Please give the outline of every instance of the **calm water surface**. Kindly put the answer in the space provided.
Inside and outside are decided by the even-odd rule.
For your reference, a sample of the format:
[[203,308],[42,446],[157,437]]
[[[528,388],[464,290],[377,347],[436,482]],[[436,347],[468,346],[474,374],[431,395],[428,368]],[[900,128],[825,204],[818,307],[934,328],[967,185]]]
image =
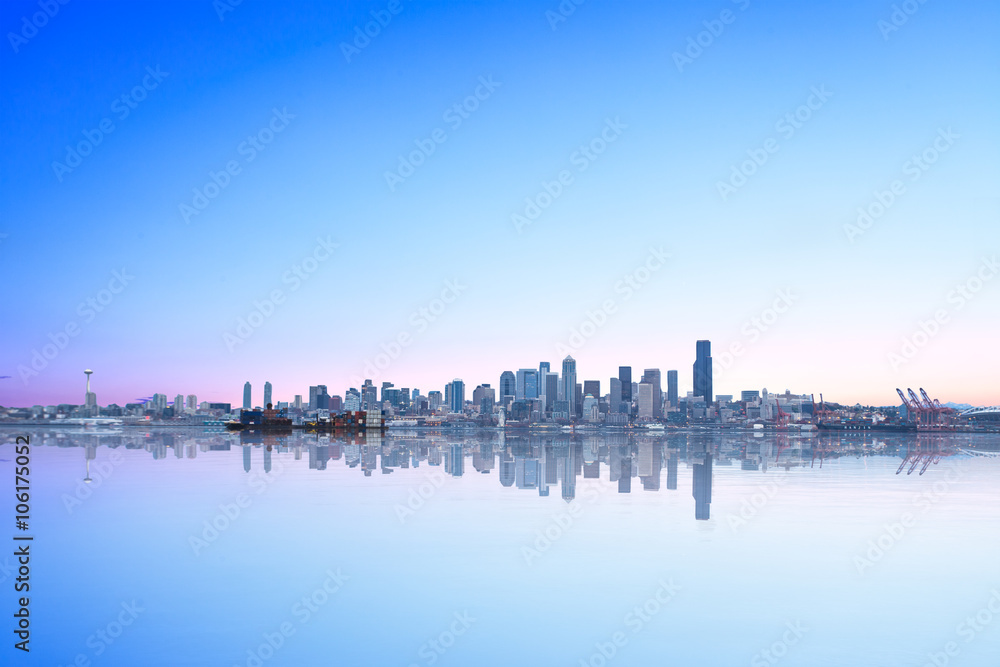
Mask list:
[[[1000,660],[1000,435],[815,436],[676,434],[657,436],[565,434],[526,437],[484,431],[447,435],[412,432],[341,440],[302,434],[282,437],[176,431],[77,432],[33,429],[32,441],[32,652],[16,665],[296,665],[916,665],[998,666]],[[13,430],[0,432],[0,472],[7,490],[13,485]],[[0,556],[4,608],[14,609],[12,557]],[[5,512],[13,523],[13,501],[8,497]]]

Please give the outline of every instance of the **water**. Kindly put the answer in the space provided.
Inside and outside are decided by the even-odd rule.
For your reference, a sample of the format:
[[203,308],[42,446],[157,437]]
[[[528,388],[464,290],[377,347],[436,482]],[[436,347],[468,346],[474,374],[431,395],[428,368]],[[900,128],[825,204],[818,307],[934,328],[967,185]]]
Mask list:
[[[1000,435],[821,436],[674,434],[660,436],[580,435],[514,436],[479,430],[455,435],[412,433],[339,440],[304,434],[252,438],[185,431],[78,432],[32,429],[31,652],[24,665],[296,665],[908,665],[943,664],[996,667],[1000,658]],[[7,490],[13,477],[13,431],[2,432],[0,472]],[[10,556],[0,559],[4,609],[15,609]]]

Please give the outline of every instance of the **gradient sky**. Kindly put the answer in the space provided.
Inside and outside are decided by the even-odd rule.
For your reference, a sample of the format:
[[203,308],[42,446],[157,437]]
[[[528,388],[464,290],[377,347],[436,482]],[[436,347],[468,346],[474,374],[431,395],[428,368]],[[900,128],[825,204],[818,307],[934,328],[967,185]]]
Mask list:
[[[157,392],[238,403],[244,381],[272,382],[279,401],[321,382],[341,396],[388,342],[408,332],[412,341],[375,380],[433,391],[455,377],[496,386],[501,372],[550,361],[556,371],[573,329],[610,298],[617,308],[578,351],[578,378],[608,380],[620,364],[680,370],[680,392],[690,390],[696,339],[711,339],[717,367],[716,394],[753,389],[815,393],[834,401],[894,404],[896,387],[923,386],[940,401],[998,404],[1000,278],[988,280],[961,309],[952,291],[975,276],[1000,247],[998,186],[1000,7],[984,1],[924,4],[896,30],[883,35],[878,22],[891,20],[892,2],[854,1],[818,6],[792,2],[585,3],[552,28],[559,2],[402,3],[402,9],[348,62],[342,47],[389,2],[308,3],[244,1],[221,18],[212,2],[120,3],[69,2],[28,38],[11,40],[38,3],[6,1],[0,8],[0,140],[5,158],[0,167],[0,313],[0,405],[83,402],[83,368],[92,368],[99,403],[125,402]],[[510,219],[564,169],[574,180],[536,220],[518,233]],[[392,192],[384,174],[439,127],[447,139]],[[202,212],[185,222],[179,209],[231,160],[242,169]],[[881,218],[850,243],[844,229],[896,179],[906,187]],[[716,184],[771,138],[779,149],[725,201]],[[274,289],[285,299],[247,340],[230,350],[224,338]],[[57,175],[52,166],[107,118],[114,128],[73,171]],[[627,127],[583,172],[573,163],[573,152],[599,135],[609,118]],[[672,256],[628,301],[615,285],[645,263],[651,246]],[[274,108],[295,116],[250,163],[238,147],[272,120]],[[340,245],[297,289],[282,277],[317,249],[317,237]],[[476,91],[481,76],[501,84],[456,129],[444,112]],[[438,297],[449,279],[467,287],[424,331],[410,317]],[[814,86],[833,94],[789,137],[775,123],[807,101]],[[682,71],[674,59],[726,9],[733,18]],[[793,305],[754,340],[745,325],[772,305],[780,289],[792,291]],[[904,364],[889,361],[938,309],[947,320]],[[958,138],[914,181],[906,164],[949,129]],[[115,100],[142,84],[148,67],[168,74],[123,119]],[[79,330],[36,376],[23,371],[68,324]],[[135,278],[91,319],[86,307],[121,269]],[[722,351],[740,342],[744,350],[722,369]]]

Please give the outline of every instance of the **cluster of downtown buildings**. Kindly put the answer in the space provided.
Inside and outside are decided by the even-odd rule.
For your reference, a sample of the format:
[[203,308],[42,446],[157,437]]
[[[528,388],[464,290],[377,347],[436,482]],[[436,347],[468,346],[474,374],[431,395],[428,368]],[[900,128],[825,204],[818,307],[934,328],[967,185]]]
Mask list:
[[[681,397],[678,388],[678,370],[667,370],[665,380],[659,368],[647,368],[635,379],[632,366],[619,366],[618,376],[610,378],[603,394],[601,380],[579,380],[576,359],[567,355],[555,372],[548,361],[536,367],[502,371],[497,387],[485,382],[470,390],[461,378],[448,382],[443,391],[401,387],[384,380],[379,387],[368,378],[360,388],[349,387],[343,396],[330,394],[326,385],[310,385],[307,397],[297,393],[291,401],[274,401],[272,383],[264,382],[261,404],[255,404],[253,386],[249,381],[243,386],[242,410],[271,406],[282,411],[296,423],[325,419],[343,412],[380,411],[389,426],[475,426],[562,425],[624,427],[662,424],[755,426],[771,423],[806,425],[824,420],[872,423],[908,420],[907,405],[872,408],[816,405],[811,394],[774,394],[764,390],[743,390],[740,396],[714,394],[711,342],[701,339],[696,346],[691,378],[693,389]],[[84,405],[65,404],[24,408],[0,408],[0,421],[22,421],[48,423],[61,418],[115,418],[126,424],[157,422],[195,425],[239,418],[239,406],[218,402],[198,402],[196,395],[176,395],[171,402],[164,393],[123,406],[113,404],[100,408],[88,382],[91,371],[87,371],[88,381]]]
[[774,419],[779,400],[785,412],[812,415],[811,396],[798,396],[788,393],[778,396],[755,390],[744,391],[736,401],[733,395],[713,395],[711,342],[704,340],[697,342],[692,374],[693,390],[681,397],[678,390],[678,370],[667,370],[665,380],[659,368],[648,368],[636,379],[631,366],[620,366],[617,377],[610,377],[605,394],[600,380],[579,380],[576,359],[568,355],[554,372],[549,362],[540,362],[538,367],[502,371],[497,387],[485,382],[470,390],[462,378],[446,383],[443,391],[431,390],[424,395],[419,388],[398,387],[386,380],[379,386],[366,379],[360,388],[351,386],[343,396],[329,394],[326,384],[310,386],[308,397],[296,394],[291,402],[273,402],[271,383],[265,383],[262,404],[256,406],[251,382],[244,384],[242,408],[246,410],[272,405],[293,415],[324,417],[331,413],[379,410],[390,422],[411,425],[433,425],[443,423],[470,423],[481,426],[524,424],[583,424],[617,426],[650,423],[727,423],[739,420]]

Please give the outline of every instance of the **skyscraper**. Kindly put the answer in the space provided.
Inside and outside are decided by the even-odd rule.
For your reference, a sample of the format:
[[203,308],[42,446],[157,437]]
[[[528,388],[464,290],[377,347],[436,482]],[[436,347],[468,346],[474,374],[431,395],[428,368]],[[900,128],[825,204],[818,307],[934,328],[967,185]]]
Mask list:
[[637,399],[638,409],[638,415],[640,419],[653,419],[655,415],[654,407],[655,395],[653,384],[646,382],[640,382],[638,386],[638,395]]
[[564,399],[568,404],[568,410],[571,419],[577,412],[576,387],[576,361],[569,355],[562,361],[562,382]]
[[173,404],[175,416],[179,416],[183,414],[185,407],[183,394],[176,394]]
[[659,369],[645,369],[640,382],[646,382],[652,385],[653,389],[653,418],[662,418],[662,400],[661,375]]
[[538,397],[538,377],[536,369],[519,369],[516,378],[516,400],[522,400],[529,399]]
[[[537,376],[538,388],[538,397],[547,397],[546,375],[550,372],[550,362],[540,362]],[[553,398],[546,398],[546,402],[550,402],[555,399]]]
[[707,340],[699,340],[696,344],[696,360],[693,367],[693,394],[695,397],[700,396],[704,397],[706,404],[711,404],[713,400],[711,342]]
[[554,404],[558,398],[559,391],[558,388],[558,373],[552,372],[546,372],[543,379],[543,383],[545,387],[545,405],[547,411],[552,411]]
[[505,371],[501,374],[499,386],[499,396],[502,403],[504,396],[516,396],[516,379],[514,373],[510,371]]
[[272,403],[272,386],[270,382],[266,381],[264,385],[264,394],[263,405],[265,408]]
[[455,378],[448,386],[450,390],[449,401],[449,408],[451,413],[460,414],[463,412],[464,404],[464,382],[460,379]]
[[248,380],[244,385],[243,398],[243,409],[250,410],[252,407],[251,388],[251,384]]
[[622,401],[622,383],[618,378],[612,377],[610,380],[609,412],[614,413],[620,412],[620,408]]
[[583,395],[585,396],[589,394],[599,401],[601,397],[600,388],[600,382],[597,380],[588,380],[583,382]]
[[619,366],[619,377],[622,387],[622,401],[627,402],[630,406],[633,398],[632,393],[632,381],[631,366]]
[[667,399],[670,403],[671,407],[676,408],[678,404],[678,370],[667,370]]

